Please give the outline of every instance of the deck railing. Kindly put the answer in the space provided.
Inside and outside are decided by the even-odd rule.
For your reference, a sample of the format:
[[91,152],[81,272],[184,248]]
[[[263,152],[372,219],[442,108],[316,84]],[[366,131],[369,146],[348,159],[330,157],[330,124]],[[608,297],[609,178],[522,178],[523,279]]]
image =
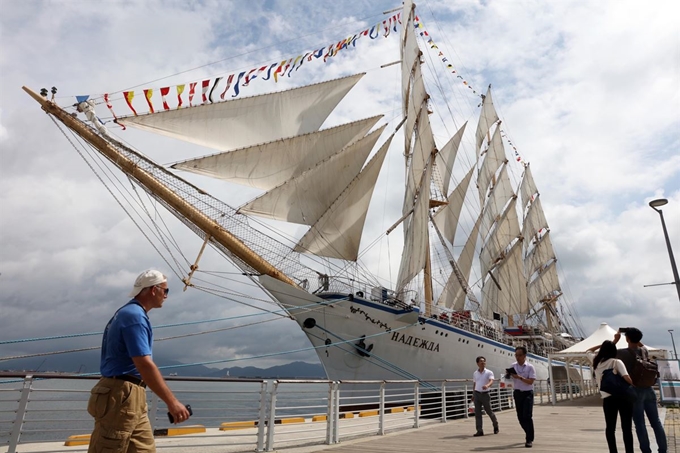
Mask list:
[[[191,405],[194,414],[186,424],[172,425],[168,422],[165,404],[149,390],[148,395],[149,416],[159,451],[187,451],[192,448],[224,447],[224,451],[272,451],[276,449],[311,444],[334,444],[355,437],[381,435],[391,431],[415,428],[424,425],[473,416],[471,380],[429,381],[430,386],[424,387],[417,381],[400,380],[370,381],[279,380],[225,378],[221,379],[168,377],[168,384],[181,402]],[[7,446],[6,453],[15,453],[19,445],[31,444],[31,451],[76,452],[87,450],[88,435],[93,428],[93,420],[86,411],[90,390],[97,378],[47,373],[30,375],[0,372],[0,443]],[[493,411],[513,408],[512,390],[497,381],[490,391]],[[569,399],[592,394],[593,388],[580,382],[569,387],[556,382],[557,400]],[[535,381],[535,404],[550,403],[550,392],[546,381]],[[66,441],[75,446],[65,446]]]

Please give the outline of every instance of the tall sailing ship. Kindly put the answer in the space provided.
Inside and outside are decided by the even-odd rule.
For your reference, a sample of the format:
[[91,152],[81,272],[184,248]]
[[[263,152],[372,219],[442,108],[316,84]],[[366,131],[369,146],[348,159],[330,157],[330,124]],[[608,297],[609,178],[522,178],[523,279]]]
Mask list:
[[[582,331],[563,299],[550,232],[529,166],[507,156],[501,123],[495,109],[490,88],[481,97],[479,119],[475,131],[463,124],[442,146],[436,141],[430,118],[432,109],[423,74],[423,33],[412,0],[406,0],[400,13],[391,12],[385,30],[399,26],[402,109],[397,126],[388,131],[380,115],[322,129],[322,124],[363,77],[362,73],[263,95],[222,100],[212,98],[219,79],[203,90],[203,104],[187,106],[179,106],[151,112],[117,118],[117,123],[211,148],[218,153],[161,166],[112,135],[97,115],[92,100],[79,100],[77,111],[85,114],[91,125],[49,100],[46,89],[40,94],[24,88],[46,111],[90,145],[202,239],[234,263],[298,323],[314,347],[329,379],[420,379],[468,378],[476,356],[485,355],[489,368],[499,373],[513,361],[514,346],[525,345],[541,379],[548,378],[547,353],[567,347]],[[372,239],[362,238],[369,205],[383,164],[391,151],[404,155],[405,175],[389,193],[403,193],[401,212],[381,237],[400,230],[404,240],[392,254],[401,258],[396,281],[386,283],[361,261],[362,251]],[[235,209],[179,176],[184,171],[258,188],[262,194]],[[273,223],[264,228],[250,216],[305,225],[304,235],[291,241],[270,234]],[[457,156],[465,143],[471,143],[474,157],[467,162]],[[270,66],[268,72],[283,74],[299,60]],[[512,164],[521,168],[521,182],[513,184],[509,176]],[[188,286],[200,262],[185,271]],[[255,74],[265,76],[263,66]]]

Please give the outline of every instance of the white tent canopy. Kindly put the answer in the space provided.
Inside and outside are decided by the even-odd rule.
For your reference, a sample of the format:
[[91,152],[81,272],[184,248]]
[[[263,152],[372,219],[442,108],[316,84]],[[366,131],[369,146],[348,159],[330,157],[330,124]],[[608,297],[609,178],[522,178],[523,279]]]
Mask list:
[[[552,354],[554,358],[563,357],[563,358],[572,357],[585,357],[585,354],[588,349],[596,345],[600,345],[606,340],[613,340],[617,331],[610,327],[606,322],[602,322],[597,330],[588,337],[580,342],[575,344],[570,347],[556,353]],[[617,349],[625,349],[628,345],[623,335],[617,344]],[[666,352],[665,351],[646,345],[647,349],[651,352],[652,351]]]
[[[549,364],[549,371],[551,379],[551,389],[553,405],[555,404],[555,385],[554,385],[552,364],[554,360],[564,360],[567,367],[578,365],[581,367],[581,376],[583,379],[583,374],[582,370],[584,365],[591,368],[591,377],[593,376],[592,367],[586,353],[588,349],[594,346],[602,344],[605,340],[609,340],[613,341],[617,331],[610,327],[606,322],[602,322],[597,330],[583,340],[563,350],[554,353],[548,354]],[[652,347],[645,345],[649,351],[658,357],[666,357],[666,351],[661,349]],[[628,343],[622,334],[622,338],[618,341],[616,345],[618,349],[624,349],[628,347]],[[571,380],[568,372],[567,374],[568,384],[571,388]],[[571,393],[568,398],[571,399]]]

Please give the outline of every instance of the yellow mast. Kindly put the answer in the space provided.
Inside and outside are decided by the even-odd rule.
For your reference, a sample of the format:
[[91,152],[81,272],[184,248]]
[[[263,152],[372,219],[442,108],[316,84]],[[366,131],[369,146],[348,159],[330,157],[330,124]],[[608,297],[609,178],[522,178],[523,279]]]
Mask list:
[[55,104],[25,86],[21,88],[38,102],[47,113],[51,114],[93,146],[126,174],[134,178],[143,186],[189,220],[213,240],[228,249],[231,253],[261,274],[267,275],[298,288],[295,282],[248,247],[239,239],[216,222],[177,195],[172,190],[135,164],[107,141],[88,127]]

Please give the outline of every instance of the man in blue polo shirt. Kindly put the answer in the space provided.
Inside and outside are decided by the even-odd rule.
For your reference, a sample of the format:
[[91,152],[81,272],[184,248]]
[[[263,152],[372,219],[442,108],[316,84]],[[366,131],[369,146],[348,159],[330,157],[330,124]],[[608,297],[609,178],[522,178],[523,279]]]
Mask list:
[[95,427],[91,437],[88,452],[108,451],[117,453],[134,452],[156,452],[155,444],[147,412],[146,395],[145,389],[147,385],[166,404],[176,423],[186,421],[190,415],[186,407],[178,401],[166,384],[159,370],[152,359],[153,332],[147,313],[154,308],[161,308],[169,292],[165,275],[155,270],[148,270],[137,276],[131,295],[132,299],[115,313],[105,328],[102,342],[100,370],[102,377],[91,391],[87,412],[95,418]]

